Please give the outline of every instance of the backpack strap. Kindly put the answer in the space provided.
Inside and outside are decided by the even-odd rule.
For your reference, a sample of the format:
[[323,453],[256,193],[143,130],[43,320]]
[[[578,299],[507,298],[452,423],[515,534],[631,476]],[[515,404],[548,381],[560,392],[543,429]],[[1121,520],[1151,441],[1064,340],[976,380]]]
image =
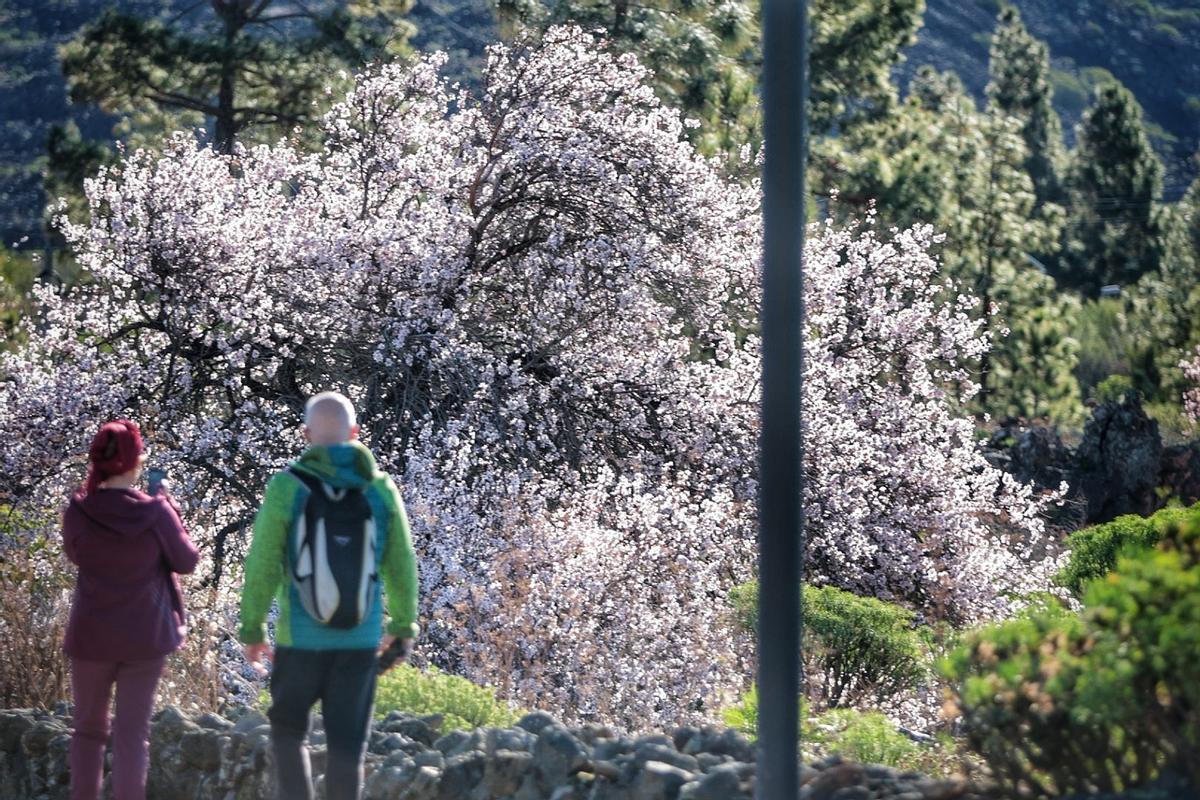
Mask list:
[[350,490],[345,488],[336,488],[318,477],[289,465],[285,470],[299,480],[311,491],[315,492],[319,490],[331,501],[337,502],[343,499]]

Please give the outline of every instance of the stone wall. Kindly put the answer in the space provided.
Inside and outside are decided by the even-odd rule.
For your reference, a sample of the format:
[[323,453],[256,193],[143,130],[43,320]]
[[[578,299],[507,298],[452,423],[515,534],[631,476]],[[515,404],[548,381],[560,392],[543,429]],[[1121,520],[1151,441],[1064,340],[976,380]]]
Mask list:
[[[514,728],[440,732],[440,719],[393,712],[372,729],[367,760],[366,800],[749,800],[754,796],[754,748],[735,731],[712,728],[679,728],[669,735],[621,736],[602,726],[567,729],[545,713],[529,713]],[[266,719],[253,711],[234,720],[211,714],[188,715],[170,706],[157,714],[152,729],[148,797],[152,800],[249,800],[271,797],[271,757]],[[67,708],[53,712],[22,710],[0,711],[0,800],[67,800],[67,754],[70,734]],[[855,765],[833,757],[802,768],[802,800],[967,800],[979,798],[962,785],[880,767]],[[310,739],[315,775],[323,773],[323,733],[317,716]]]

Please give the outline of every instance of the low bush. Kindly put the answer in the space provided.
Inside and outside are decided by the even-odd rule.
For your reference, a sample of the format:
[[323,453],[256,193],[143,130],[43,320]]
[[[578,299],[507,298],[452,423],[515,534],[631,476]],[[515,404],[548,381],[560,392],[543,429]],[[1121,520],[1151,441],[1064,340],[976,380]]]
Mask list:
[[[931,775],[948,776],[958,771],[960,759],[954,743],[945,738],[926,743],[918,743],[901,732],[894,723],[881,713],[842,708],[829,710],[816,716],[810,715],[807,702],[800,699],[800,738],[805,757],[812,759],[836,752],[847,759],[862,763],[879,764],[905,770],[918,770]],[[738,731],[753,741],[757,734],[758,699],[756,689],[752,686],[738,705],[725,710],[723,718],[726,725]]]
[[1083,610],[1079,615],[1045,603],[1012,620],[975,630],[941,666],[951,681],[967,742],[986,760],[996,778],[1015,796],[1047,797],[1069,793],[1122,791],[1153,781],[1167,764],[1192,770],[1192,780],[1200,783],[1200,516],[1177,516],[1164,525],[1158,548],[1129,551],[1117,559],[1117,568],[1101,580],[1088,581],[1083,589]]
[[442,731],[482,727],[509,727],[523,714],[497,699],[494,688],[477,685],[463,678],[444,673],[434,668],[424,671],[401,663],[380,678],[376,694],[375,715],[381,718],[391,711],[396,710],[422,715],[440,713],[443,717]]
[[[10,539],[0,532],[0,566],[0,639],[5,643],[0,649],[0,707],[33,707],[46,708],[70,697],[69,664],[63,649],[63,639],[69,611],[73,579],[64,566],[65,562],[55,541],[42,537],[35,538],[30,541]],[[7,515],[8,510],[0,510],[0,514]]]
[[1188,509],[1170,508],[1162,510],[1150,517],[1127,515],[1119,517],[1111,522],[1093,526],[1072,533],[1065,541],[1070,552],[1066,566],[1056,576],[1055,581],[1079,598],[1090,581],[1108,574],[1115,566],[1121,553],[1152,548],[1170,526],[1200,512],[1200,503]]
[[[805,586],[803,590],[804,654],[806,673],[810,678],[809,695],[820,709],[852,706],[870,700],[878,702],[917,686],[928,674],[929,655],[921,629],[915,625],[913,613],[905,608],[873,598],[863,597],[832,587]],[[731,597],[738,623],[748,631],[754,631],[757,624],[758,583],[751,582],[735,588]]]

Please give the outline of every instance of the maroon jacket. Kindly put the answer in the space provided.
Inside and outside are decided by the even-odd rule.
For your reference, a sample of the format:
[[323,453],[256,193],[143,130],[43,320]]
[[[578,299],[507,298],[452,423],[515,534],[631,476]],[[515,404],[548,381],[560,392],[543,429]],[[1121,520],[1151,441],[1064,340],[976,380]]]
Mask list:
[[67,655],[85,660],[112,661],[142,660],[163,656],[180,648],[186,631],[182,599],[175,573],[190,573],[200,557],[170,500],[164,496],[150,496],[134,489],[100,489],[88,495],[74,495],[63,513],[64,552],[79,569],[65,641]]

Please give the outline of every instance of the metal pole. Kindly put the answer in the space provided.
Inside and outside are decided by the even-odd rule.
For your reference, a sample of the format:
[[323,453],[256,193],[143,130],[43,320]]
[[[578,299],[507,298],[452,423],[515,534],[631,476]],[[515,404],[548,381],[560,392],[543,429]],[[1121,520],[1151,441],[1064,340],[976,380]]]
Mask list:
[[763,181],[764,234],[762,324],[763,369],[760,452],[758,690],[759,694],[757,796],[761,800],[796,800],[798,793],[798,702],[800,687],[800,587],[803,563],[802,461],[801,404],[803,349],[803,255],[805,210],[806,113],[808,74],[807,0],[762,0],[764,58],[762,93],[764,112],[765,163]]

